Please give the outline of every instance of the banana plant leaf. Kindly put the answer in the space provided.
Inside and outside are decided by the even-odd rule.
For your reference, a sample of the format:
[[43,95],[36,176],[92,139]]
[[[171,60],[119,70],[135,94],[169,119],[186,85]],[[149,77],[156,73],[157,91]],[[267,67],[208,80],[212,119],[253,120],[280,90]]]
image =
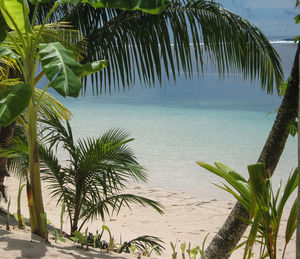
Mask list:
[[83,64],[80,70],[79,71],[75,71],[76,75],[81,78],[82,77],[95,73],[107,67],[108,62],[105,60],[99,60],[101,61],[96,61],[89,63]]
[[78,95],[82,86],[82,84],[80,80],[74,71],[82,71],[82,65],[75,60],[73,52],[65,48],[61,43],[55,42],[56,43],[40,44],[40,50],[39,54],[41,58],[40,60],[44,71],[48,79],[51,81],[50,86],[54,88],[58,93],[64,97],[69,96],[76,98]]
[[19,114],[21,114],[23,111],[28,105],[29,101],[31,97],[31,89],[29,84],[21,83],[22,84],[17,84],[10,87],[1,95],[0,100],[0,125],[3,126],[7,126],[13,122]]
[[[16,30],[16,25],[22,34],[23,33],[27,32],[31,33],[32,32],[31,27],[28,21],[29,7],[27,1],[13,0],[0,0],[0,9],[5,20],[7,24],[12,30]],[[2,26],[0,23],[0,29]]]

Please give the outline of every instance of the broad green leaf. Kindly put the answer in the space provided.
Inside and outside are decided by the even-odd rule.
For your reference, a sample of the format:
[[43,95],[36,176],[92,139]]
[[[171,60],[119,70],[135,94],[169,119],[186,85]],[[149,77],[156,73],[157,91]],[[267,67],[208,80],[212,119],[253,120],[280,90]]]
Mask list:
[[29,84],[22,83],[9,87],[9,89],[4,92],[0,98],[0,125],[3,126],[7,126],[14,121],[19,114],[23,112],[23,111],[28,105],[31,95],[31,89]]
[[10,57],[15,59],[20,57],[19,55],[12,51],[8,48],[0,46],[0,57]]
[[71,51],[65,48],[61,43],[55,42],[56,43],[40,44],[40,51],[41,63],[44,71],[48,79],[51,81],[50,86],[54,88],[58,93],[65,97],[68,96],[77,97],[80,91],[82,84],[75,71],[79,71],[82,70],[82,65],[75,60],[74,55]]
[[77,76],[82,77],[95,73],[107,67],[107,61],[105,60],[99,60],[101,61],[97,61],[90,63],[83,64],[80,70],[78,71],[76,71]]
[[171,2],[166,0],[125,0],[127,1],[121,0],[59,0],[59,3],[65,4],[69,4],[88,3],[95,8],[113,8],[125,10],[140,10],[147,13],[153,14],[157,14],[167,7]]
[[[15,26],[23,33],[27,31],[28,32],[32,32],[31,28],[29,24],[28,16],[29,12],[29,7],[27,1],[28,0],[0,0],[0,8],[3,16],[7,24],[12,30],[16,30]],[[11,21],[13,20],[14,22]]]

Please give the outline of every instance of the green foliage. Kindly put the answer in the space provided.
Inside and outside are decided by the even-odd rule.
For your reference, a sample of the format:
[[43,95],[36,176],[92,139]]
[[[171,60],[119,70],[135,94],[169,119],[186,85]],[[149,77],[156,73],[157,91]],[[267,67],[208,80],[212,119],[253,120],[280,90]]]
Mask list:
[[14,59],[19,58],[21,57],[15,53],[8,48],[6,47],[0,46],[0,57],[2,58],[7,57],[16,58]]
[[[98,230],[95,235],[87,232],[87,228],[84,235],[76,230],[71,238],[75,242],[79,243],[82,247],[87,246],[85,247],[91,246],[95,248],[99,248],[108,252],[112,251],[118,253],[134,253],[137,249],[143,256],[150,256],[154,251],[159,256],[164,248],[162,245],[163,241],[159,238],[152,236],[146,235],[140,236],[129,241],[121,242],[119,244],[115,243],[113,236],[108,226],[103,225],[101,229],[101,234],[98,234]],[[109,235],[109,241],[107,242],[101,239],[105,230]]]
[[[29,16],[29,8],[27,0],[22,1],[16,0],[0,0],[0,21],[1,43],[0,47],[7,48],[6,53],[9,53],[10,57],[15,56],[15,61],[18,65],[21,80],[24,80],[19,84],[10,86],[5,92],[0,94],[0,125],[5,126],[9,124],[27,108],[26,118],[21,120],[28,125],[26,125],[28,140],[30,183],[27,187],[33,189],[32,195],[28,195],[31,230],[35,233],[46,239],[48,238],[46,222],[46,215],[44,212],[40,180],[39,163],[39,159],[36,159],[37,135],[37,126],[38,110],[42,99],[34,100],[34,90],[37,83],[43,75],[44,72],[51,81],[45,88],[41,95],[42,97],[49,86],[53,87],[57,92],[63,96],[70,96],[77,97],[81,87],[80,75],[89,74],[105,67],[102,62],[86,66],[90,71],[84,71],[84,66],[75,61],[73,53],[58,42],[49,43],[49,30],[46,24],[53,13],[60,3],[57,1],[47,14],[41,25],[35,26],[38,7],[39,2],[47,2],[35,0],[31,1],[35,4],[31,22]],[[130,6],[139,9],[147,7],[143,5],[144,1],[139,2],[140,6],[135,2],[136,6]],[[36,75],[39,62],[41,62],[43,70],[40,74]],[[127,8],[125,4],[114,2],[121,8]],[[132,4],[135,0],[126,1],[126,4]],[[76,69],[79,74],[75,74],[71,69]],[[79,219],[79,215],[75,215],[77,223]],[[91,3],[95,4],[98,0],[93,0]],[[2,32],[10,27],[9,33],[6,31]],[[158,3],[156,7],[163,7]],[[61,30],[62,35],[65,30]],[[153,4],[149,7],[153,8]],[[56,24],[58,28],[60,24]],[[4,36],[7,36],[4,41]]]
[[31,91],[30,86],[29,84],[21,83],[23,84],[18,84],[11,86],[1,95],[0,102],[0,125],[6,126],[12,123],[21,112],[28,106],[30,98],[31,98]]
[[40,50],[39,54],[41,58],[41,63],[44,71],[47,77],[50,81],[50,87],[52,87],[59,93],[64,97],[69,96],[77,98],[82,85],[80,80],[74,72],[75,70],[79,70],[83,66],[76,61],[73,52],[65,48],[61,43],[55,42],[56,43],[40,44]]
[[[99,216],[103,219],[108,215],[114,212],[118,213],[121,208],[125,206],[130,207],[130,204],[135,203],[140,204],[144,206],[149,205],[160,213],[162,213],[162,207],[159,203],[144,197],[130,194],[120,193],[125,188],[129,180],[146,181],[146,175],[144,170],[136,161],[133,153],[127,144],[132,141],[125,132],[119,129],[110,130],[98,138],[79,139],[77,145],[74,141],[72,131],[69,123],[64,127],[57,117],[53,117],[49,120],[45,121],[45,131],[49,133],[44,139],[49,145],[40,145],[40,156],[47,168],[43,169],[41,174],[41,178],[51,183],[49,187],[53,196],[58,198],[58,202],[65,202],[72,230],[70,231],[80,230],[87,221]],[[60,165],[51,148],[60,145],[69,153],[70,166],[64,166]]]
[[121,0],[112,1],[102,0],[58,0],[60,3],[65,4],[70,4],[89,3],[92,7],[97,8],[115,8],[125,10],[139,10],[152,14],[157,14],[163,10],[170,2],[171,1],[163,0],[154,1],[150,0],[129,0],[125,1]]
[[22,226],[25,227],[26,226],[25,219],[23,215],[21,215],[21,219],[19,219],[19,217],[17,213],[14,213],[14,215],[15,219],[19,222],[20,220],[22,222]]
[[85,245],[87,249],[88,248],[87,245],[88,245],[87,238],[87,234],[88,228],[86,228],[85,233],[85,235],[84,235],[78,231],[74,231],[74,236],[70,237],[74,242],[78,242],[81,246],[82,249]]
[[[295,170],[289,178],[280,197],[281,187],[274,193],[272,187],[270,180],[268,177],[263,164],[257,164],[248,166],[248,170],[250,178],[249,182],[231,169],[223,164],[215,163],[215,167],[201,162],[197,162],[200,166],[217,175],[227,182],[230,186],[223,184],[223,186],[217,185],[221,188],[233,195],[247,210],[250,216],[250,220],[243,219],[252,226],[251,227],[246,243],[244,258],[250,258],[252,255],[252,250],[254,243],[259,242],[261,245],[260,256],[268,256],[271,258],[275,258],[277,253],[277,239],[283,211],[286,204],[289,198],[297,186],[298,180],[298,169]],[[284,251],[289,241],[295,230],[295,223],[296,205],[293,205],[286,228],[286,241]]]
[[62,242],[66,242],[66,240],[61,236],[59,236],[57,229],[55,229],[53,230],[54,234],[54,239],[56,244],[58,239],[59,240]]
[[31,32],[31,29],[27,19],[26,19],[29,13],[29,9],[27,1],[7,0],[0,0],[0,9],[5,20],[10,29],[14,30],[18,29],[21,33],[30,32]]
[[[198,254],[199,254],[201,259],[205,259],[205,244],[209,233],[205,236],[200,249],[200,246],[197,246],[193,248],[191,248],[191,244],[190,241],[187,249],[186,242],[181,243],[180,247],[182,259],[185,259],[186,257],[186,252],[187,254],[189,259],[196,259]],[[170,243],[172,250],[172,259],[176,259],[177,257],[176,247],[177,241],[175,244],[172,242]]]
[[170,243],[172,250],[172,259],[177,259],[177,255],[176,248],[177,242],[175,242],[175,244],[172,242],[170,242]]
[[133,246],[145,256],[150,256],[154,252],[160,256],[164,248],[162,244],[163,243],[164,243],[160,238],[152,236],[147,235],[143,235],[122,244],[120,250],[119,248],[119,252],[128,252],[130,251],[130,247]]
[[[108,68],[99,72],[92,80],[95,94],[107,93],[114,89],[127,88],[138,80],[146,85],[155,85],[162,82],[163,75],[175,80],[179,76],[192,77],[197,72],[200,76],[204,69],[203,65],[208,57],[222,76],[233,71],[240,70],[246,78],[253,80],[261,79],[262,86],[271,94],[275,82],[279,84],[282,80],[283,74],[281,70],[279,57],[269,42],[258,28],[252,25],[245,19],[227,10],[214,1],[196,0],[175,0],[158,15],[145,14],[138,11],[128,12],[112,9],[95,9],[88,5],[77,5],[65,7],[61,5],[53,15],[53,21],[57,21],[65,17],[76,28],[82,30],[87,37],[89,48],[84,60],[93,60],[101,57],[109,60]],[[90,84],[85,84],[85,87],[90,87]],[[143,29],[147,27],[147,34]],[[40,20],[45,17],[41,15]]]
[[186,245],[185,241],[184,243],[182,243],[180,247],[182,256],[182,259],[185,259]]
[[112,235],[110,230],[108,226],[104,225],[102,225],[102,229],[103,231],[107,231],[109,235],[108,250],[109,251],[114,251],[115,246],[114,237]]
[[290,131],[290,135],[294,136],[293,137],[297,135],[298,131],[298,119],[297,119],[293,121],[291,121],[288,125],[288,127]]

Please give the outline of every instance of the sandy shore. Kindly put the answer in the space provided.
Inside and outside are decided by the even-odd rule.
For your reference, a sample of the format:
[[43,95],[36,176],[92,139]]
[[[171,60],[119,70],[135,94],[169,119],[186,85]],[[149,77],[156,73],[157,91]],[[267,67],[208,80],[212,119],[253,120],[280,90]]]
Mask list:
[[[192,247],[202,244],[204,237],[209,233],[207,244],[215,234],[221,226],[229,213],[234,203],[234,200],[226,200],[206,199],[190,196],[184,193],[178,192],[172,192],[160,189],[148,188],[141,185],[133,185],[128,188],[127,193],[132,193],[144,196],[161,202],[165,208],[165,215],[160,215],[152,209],[148,207],[132,206],[132,210],[125,208],[118,215],[114,215],[109,219],[104,222],[97,220],[88,225],[90,232],[95,232],[104,224],[108,225],[116,241],[127,241],[141,235],[151,235],[159,237],[165,242],[165,250],[162,256],[152,255],[152,258],[171,258],[172,250],[171,252],[170,242],[177,243],[177,251],[180,255],[180,245],[182,242],[191,243]],[[136,255],[106,255],[92,249],[88,251],[84,251],[76,248],[72,242],[63,243],[51,241],[51,245],[39,241],[36,237],[32,238],[29,231],[14,230],[9,232],[5,230],[3,223],[3,216],[1,220],[0,237],[0,258],[51,258],[55,257],[60,258],[136,258]],[[45,209],[52,226],[59,227],[59,222],[60,206],[56,206],[56,201],[51,199],[48,191],[45,189],[44,194]],[[11,199],[11,213],[16,213],[16,200],[18,185],[18,180],[11,176],[5,183],[9,188],[9,195]],[[294,258],[295,244],[294,239],[287,248],[286,258]],[[22,214],[28,218],[28,211],[25,190],[22,197]],[[279,240],[279,249],[283,248],[284,243],[284,239],[283,235],[287,216],[285,214],[283,221],[284,225],[281,229]],[[233,253],[231,258],[238,259],[242,258],[242,248]],[[64,231],[69,232],[68,219],[65,219]],[[7,208],[3,201],[0,204],[1,208]],[[217,187],[212,186],[212,191]]]

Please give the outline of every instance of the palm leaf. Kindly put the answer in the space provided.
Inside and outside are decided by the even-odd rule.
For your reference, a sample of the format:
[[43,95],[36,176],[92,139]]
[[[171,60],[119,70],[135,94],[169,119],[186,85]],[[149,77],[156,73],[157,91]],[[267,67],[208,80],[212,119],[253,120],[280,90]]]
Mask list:
[[165,243],[159,238],[154,236],[144,235],[133,239],[123,244],[118,252],[120,253],[125,252],[129,252],[130,250],[129,251],[130,246],[134,245],[137,249],[138,251],[143,252],[147,249],[146,248],[145,246],[147,246],[154,249],[155,252],[160,255],[163,251],[163,249],[165,249],[162,244],[163,243]]
[[[194,71],[202,71],[202,65],[207,57],[212,60],[221,74],[239,71],[243,72],[243,76],[252,80],[260,79],[262,88],[267,87],[268,92],[272,92],[274,82],[279,83],[283,75],[281,70],[279,57],[261,31],[246,20],[230,12],[217,3],[203,0],[193,0],[189,1],[176,1],[160,14],[155,16],[133,12],[125,12],[113,10],[93,9],[87,5],[79,5],[60,9],[57,15],[58,19],[64,17],[87,36],[89,51],[85,60],[105,59],[109,60],[109,68],[99,73],[98,77],[93,78],[101,85],[95,90],[107,90],[111,91],[111,86],[117,87],[135,83],[136,74],[140,82],[148,84],[160,83],[164,72],[169,80],[170,76],[174,79],[182,73],[189,77],[193,75]],[[192,52],[197,60],[193,61]],[[144,28],[147,28],[147,33],[144,33]]]
[[[87,37],[88,51],[84,61],[104,59],[109,61],[109,67],[92,77],[93,92],[97,94],[122,87],[127,87],[135,83],[136,78],[142,83],[149,85],[161,84],[164,74],[169,81],[172,77],[175,81],[182,73],[187,77],[203,71],[203,65],[207,58],[214,63],[220,74],[242,72],[245,79],[260,80],[262,88],[266,88],[271,93],[275,82],[278,87],[283,77],[279,56],[259,29],[251,24],[245,19],[225,9],[219,4],[212,1],[198,0],[181,1],[177,0],[158,15],[151,15],[138,12],[132,12],[109,9],[95,9],[88,5],[60,6],[53,16],[53,21],[64,19],[78,29]],[[51,4],[40,6],[40,14],[38,18],[42,20]],[[147,27],[147,34],[143,29]]]

